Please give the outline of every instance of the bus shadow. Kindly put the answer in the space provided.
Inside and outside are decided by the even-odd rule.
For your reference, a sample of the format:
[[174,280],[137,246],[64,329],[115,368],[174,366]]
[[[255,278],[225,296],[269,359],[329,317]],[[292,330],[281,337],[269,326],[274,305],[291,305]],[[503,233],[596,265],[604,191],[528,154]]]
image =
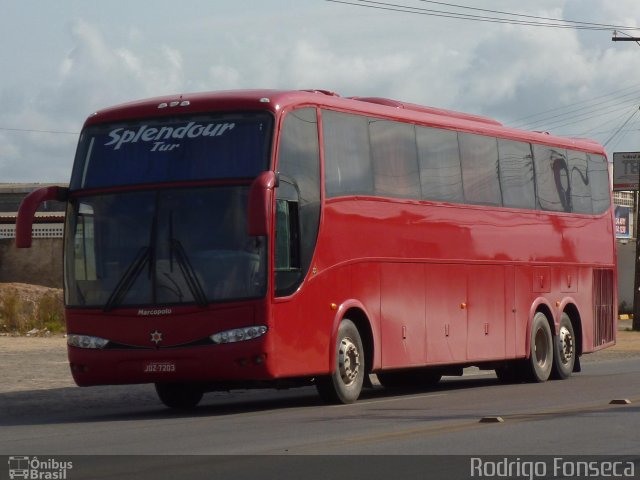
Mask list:
[[[206,417],[222,417],[236,414],[311,408],[329,408],[319,398],[314,387],[304,387],[285,390],[243,390],[207,393],[197,408],[185,411],[168,409],[161,404],[152,385],[117,386],[81,388],[76,387],[0,393],[0,426],[8,426],[103,422]],[[434,393],[443,393],[467,389],[501,385],[496,378],[488,375],[479,377],[445,378],[438,384],[429,388],[387,389],[379,385],[364,389],[358,402],[365,408],[367,401],[391,399]]]

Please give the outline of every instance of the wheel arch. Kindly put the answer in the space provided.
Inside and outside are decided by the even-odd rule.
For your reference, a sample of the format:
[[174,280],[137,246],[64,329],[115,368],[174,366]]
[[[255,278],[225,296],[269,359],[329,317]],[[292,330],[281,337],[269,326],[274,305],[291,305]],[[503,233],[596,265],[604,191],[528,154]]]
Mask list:
[[359,332],[363,345],[365,356],[366,373],[370,373],[374,369],[376,348],[376,335],[368,314],[365,308],[360,302],[354,301],[349,301],[344,303],[337,309],[332,328],[331,340],[328,359],[330,368],[329,371],[333,373],[335,369],[336,341],[340,324],[343,319],[349,319],[354,323]]

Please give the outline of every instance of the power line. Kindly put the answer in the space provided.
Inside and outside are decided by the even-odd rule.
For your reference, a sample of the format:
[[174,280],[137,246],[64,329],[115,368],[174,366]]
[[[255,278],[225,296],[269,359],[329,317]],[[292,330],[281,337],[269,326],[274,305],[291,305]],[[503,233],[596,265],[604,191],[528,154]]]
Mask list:
[[603,146],[606,147],[620,132],[634,116],[638,113],[638,109],[635,109],[634,111],[618,129],[604,142]]
[[626,96],[636,94],[636,93],[640,94],[640,84],[636,84],[611,92],[606,93],[592,98],[561,106],[515,119],[511,120],[509,124],[516,125],[527,125],[536,122],[537,120],[529,122],[525,122],[523,121],[538,117],[542,117],[541,119],[547,118],[545,115],[569,108],[588,103],[608,97],[616,96],[625,92],[632,90],[630,93],[626,93],[616,98],[622,98]]
[[[614,28],[618,30],[640,30],[640,27],[618,26],[586,22],[570,21],[555,19],[552,21],[561,23],[553,23],[530,20],[519,20],[514,18],[510,19],[490,16],[466,14],[443,10],[436,10],[391,3],[365,0],[345,1],[347,0],[325,0],[328,2],[375,9],[379,10],[392,11],[428,16],[494,23],[527,26],[531,26],[551,28],[586,30],[594,30],[598,31],[607,30]],[[521,14],[509,14],[506,11],[502,14],[517,16]],[[457,8],[473,8],[459,6]],[[541,21],[546,17],[538,17]]]
[[628,111],[629,104],[604,110],[599,110],[596,112],[586,112],[565,120],[560,120],[543,125],[536,129],[543,129],[548,130],[557,129],[578,123],[581,123],[593,119],[597,117],[601,117],[605,115],[612,114],[622,111]]
[[[585,119],[590,119],[594,114],[603,115],[609,113],[613,113],[626,108],[631,104],[636,105],[640,94],[636,91],[618,98],[594,103],[577,108],[565,107],[567,110],[563,112],[523,124],[518,124],[512,125],[516,128],[535,129],[539,127],[551,124],[556,125],[562,122],[562,125],[571,124],[573,120],[580,118]],[[626,97],[634,97],[630,99],[621,100]]]
[[626,30],[636,30],[640,29],[639,27],[632,27],[612,25],[589,22],[569,20],[554,18],[515,13],[496,10],[485,9],[436,1],[426,0],[418,0],[427,3],[434,4],[469,10],[477,11],[502,15],[550,21],[567,23],[581,25],[604,27]]
[[0,131],[18,132],[25,133],[39,133],[56,134],[75,135],[79,135],[79,132],[60,131],[50,130],[28,129],[18,128],[0,127]]

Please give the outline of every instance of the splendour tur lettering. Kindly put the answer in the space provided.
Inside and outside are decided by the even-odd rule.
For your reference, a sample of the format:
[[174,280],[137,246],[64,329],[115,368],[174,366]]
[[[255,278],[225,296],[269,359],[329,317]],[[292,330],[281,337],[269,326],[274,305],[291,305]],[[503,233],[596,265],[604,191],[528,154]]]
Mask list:
[[[213,123],[203,124],[195,122],[190,122],[185,125],[177,127],[172,126],[154,127],[143,125],[134,130],[122,128],[118,128],[111,130],[108,134],[110,140],[103,145],[113,147],[113,150],[119,150],[124,144],[135,144],[141,142],[152,143],[152,151],[163,151],[172,149],[178,147],[180,143],[171,143],[172,140],[178,140],[186,138],[211,137],[216,137],[221,136],[235,127],[235,123]],[[166,146],[171,148],[160,148]]]

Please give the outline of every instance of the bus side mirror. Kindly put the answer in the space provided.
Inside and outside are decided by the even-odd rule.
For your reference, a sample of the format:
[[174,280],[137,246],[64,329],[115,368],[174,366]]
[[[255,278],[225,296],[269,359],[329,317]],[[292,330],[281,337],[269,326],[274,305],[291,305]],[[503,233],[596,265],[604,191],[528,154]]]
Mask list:
[[32,228],[33,222],[37,208],[44,202],[53,200],[65,202],[68,197],[68,188],[53,186],[38,189],[27,195],[20,204],[16,220],[16,248],[30,248],[32,241]]
[[265,236],[269,233],[269,229],[273,199],[274,188],[276,188],[278,183],[278,178],[276,173],[272,171],[265,171],[258,176],[253,182],[249,190],[248,205],[248,234],[251,236]]

